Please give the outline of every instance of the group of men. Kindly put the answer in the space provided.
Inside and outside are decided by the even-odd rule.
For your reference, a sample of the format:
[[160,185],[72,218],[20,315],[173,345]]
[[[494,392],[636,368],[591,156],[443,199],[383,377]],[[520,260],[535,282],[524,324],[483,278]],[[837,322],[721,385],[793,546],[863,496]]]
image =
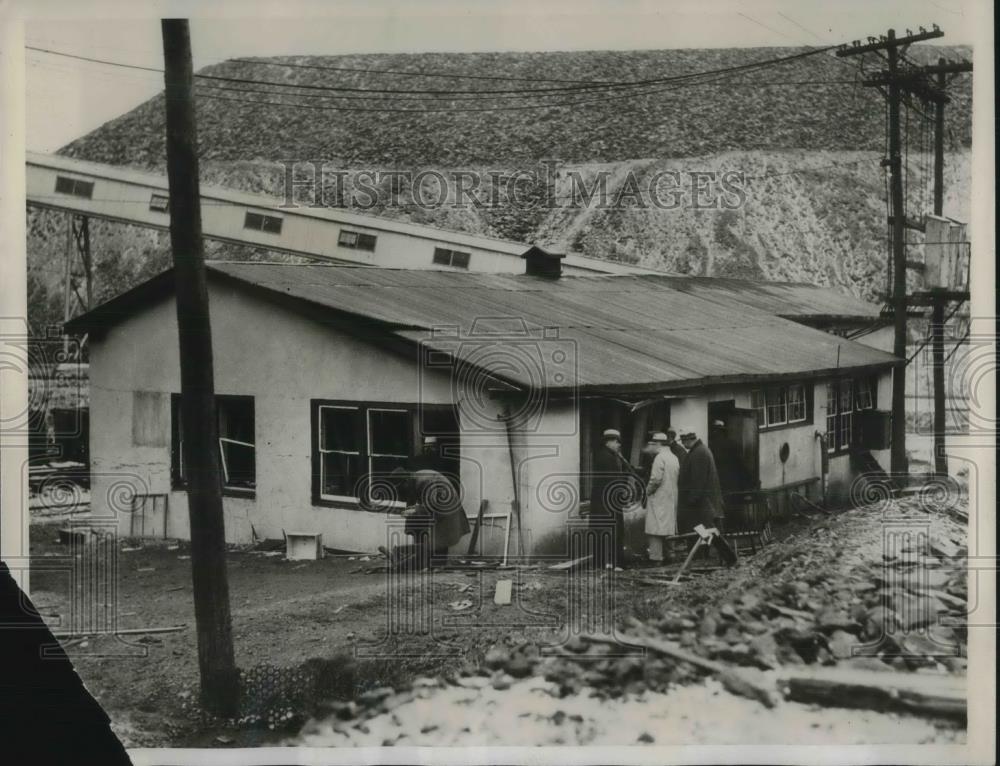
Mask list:
[[642,476],[621,453],[621,435],[618,430],[609,428],[602,433],[602,445],[594,455],[589,516],[591,526],[597,533],[596,564],[623,569],[625,562],[625,517],[628,510],[639,505],[645,507],[645,531],[648,542],[648,558],[654,564],[661,564],[670,557],[665,541],[680,534],[692,533],[698,525],[719,530],[713,542],[725,564],[732,564],[735,556],[721,535],[725,513],[725,508],[718,470],[712,453],[692,428],[685,427],[652,433],[645,452],[652,457],[647,476]]

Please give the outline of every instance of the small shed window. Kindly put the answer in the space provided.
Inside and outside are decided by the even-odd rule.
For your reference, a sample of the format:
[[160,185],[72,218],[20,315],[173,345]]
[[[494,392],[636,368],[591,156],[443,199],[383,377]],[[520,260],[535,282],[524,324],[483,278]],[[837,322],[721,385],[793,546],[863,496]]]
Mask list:
[[758,424],[761,428],[767,425],[767,417],[764,393],[762,389],[755,389],[751,391],[751,408],[757,412]]
[[57,176],[56,180],[55,189],[57,193],[67,194],[84,198],[90,199],[93,195],[94,182],[77,179],[65,176]]
[[469,252],[457,251],[444,248],[435,248],[433,258],[433,263],[439,265],[445,265],[468,270],[471,256]]
[[826,432],[827,448],[829,452],[835,451],[837,447],[837,421],[838,403],[837,386],[835,382],[829,382],[826,388]]
[[150,210],[154,212],[165,213],[169,212],[169,197],[166,195],[153,193],[151,197],[149,206]]
[[853,390],[853,381],[849,379],[840,381],[839,388],[838,421],[839,448],[846,449],[851,445],[853,426],[854,401]]
[[283,219],[279,217],[266,215],[259,213],[248,211],[245,216],[244,228],[267,233],[281,234]]
[[345,247],[373,252],[376,247],[377,237],[374,235],[346,230],[342,230],[339,235],[338,241],[338,245]]

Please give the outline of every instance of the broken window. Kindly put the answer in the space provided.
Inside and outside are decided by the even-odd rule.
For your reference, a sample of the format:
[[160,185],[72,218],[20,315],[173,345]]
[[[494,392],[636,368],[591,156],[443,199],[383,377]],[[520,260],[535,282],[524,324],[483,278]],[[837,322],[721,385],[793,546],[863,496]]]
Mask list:
[[[223,488],[234,492],[251,493],[255,491],[256,478],[254,398],[250,396],[218,395],[216,399],[217,425],[219,449],[220,476]],[[175,487],[183,487],[186,480],[184,473],[184,438],[181,411],[181,396],[175,393],[171,397],[171,472],[172,482]]]

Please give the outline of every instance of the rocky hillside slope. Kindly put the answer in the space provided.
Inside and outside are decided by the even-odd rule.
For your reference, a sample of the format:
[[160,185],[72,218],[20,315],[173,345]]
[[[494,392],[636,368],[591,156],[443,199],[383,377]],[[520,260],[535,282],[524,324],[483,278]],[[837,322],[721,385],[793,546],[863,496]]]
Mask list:
[[[202,72],[231,80],[200,82],[198,108],[203,181],[253,191],[284,195],[284,160],[306,160],[348,172],[346,206],[351,206],[354,172],[433,169],[450,178],[469,170],[483,177],[483,205],[456,204],[454,196],[431,208],[415,203],[418,189],[376,184],[384,193],[367,212],[529,242],[542,242],[585,254],[685,273],[805,281],[834,286],[875,301],[882,288],[885,268],[885,178],[879,164],[883,149],[884,106],[878,93],[852,83],[862,76],[857,66],[826,53],[706,83],[643,88],[643,97],[621,98],[603,94],[510,98],[506,96],[416,96],[422,90],[489,90],[575,87],[563,81],[640,80],[750,64],[803,51],[774,48],[619,52],[381,55],[290,58],[223,62]],[[61,153],[84,159],[162,171],[165,163],[163,98],[159,96],[66,146]],[[97,255],[97,297],[106,298],[168,263],[167,235],[94,220],[91,235]],[[35,327],[61,317],[60,277],[66,225],[60,214],[29,209],[29,287]],[[953,82],[947,125],[946,214],[967,217],[971,98],[969,77]],[[302,90],[292,97],[263,95],[247,79],[407,91],[399,95],[331,100],[321,91]],[[693,196],[694,174],[737,172],[725,204],[698,205]],[[918,213],[930,204],[921,191],[930,168],[913,127],[909,210]],[[456,72],[485,79],[472,81],[334,70],[330,69]],[[915,47],[910,54],[915,60],[970,56],[969,50]],[[275,257],[211,243],[209,256]],[[549,79],[547,83],[491,80],[499,75]],[[539,104],[544,108],[486,111],[501,106]],[[651,197],[650,186],[660,189],[660,200],[680,200],[665,207]],[[604,183],[605,201],[585,196]],[[402,111],[364,112],[372,103]],[[516,186],[500,182],[522,175]]]

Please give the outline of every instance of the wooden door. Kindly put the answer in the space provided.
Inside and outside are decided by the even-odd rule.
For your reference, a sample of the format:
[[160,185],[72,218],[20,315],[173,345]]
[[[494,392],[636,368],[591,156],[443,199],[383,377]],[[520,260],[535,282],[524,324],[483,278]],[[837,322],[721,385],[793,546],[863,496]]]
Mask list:
[[727,415],[726,424],[728,435],[736,446],[737,454],[753,485],[747,489],[755,489],[759,487],[759,434],[756,410],[733,408]]

